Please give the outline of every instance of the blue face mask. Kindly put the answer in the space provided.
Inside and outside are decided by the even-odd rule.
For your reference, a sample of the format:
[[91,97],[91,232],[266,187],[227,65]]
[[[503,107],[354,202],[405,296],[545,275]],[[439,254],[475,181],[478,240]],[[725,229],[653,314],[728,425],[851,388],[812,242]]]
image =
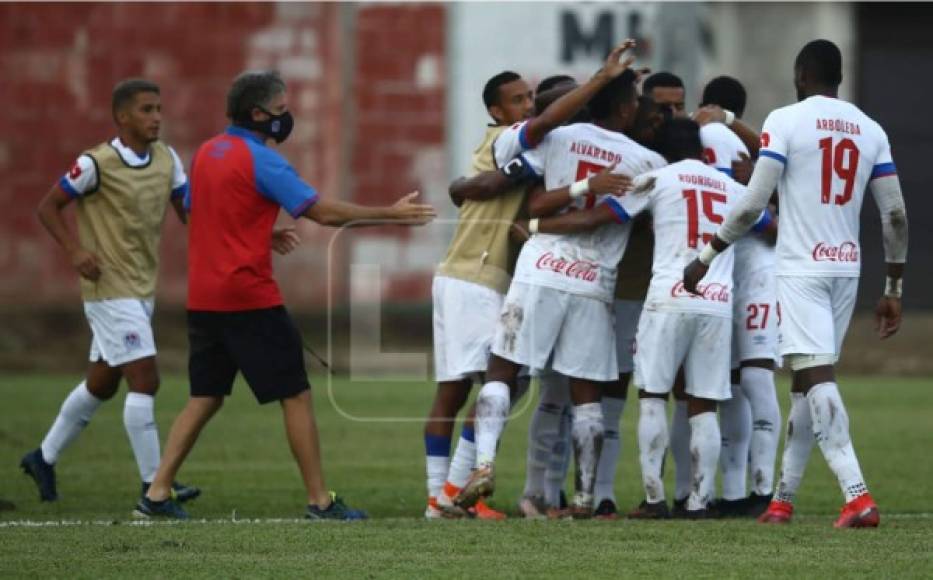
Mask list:
[[258,131],[273,139],[278,143],[284,142],[290,134],[294,125],[294,119],[290,112],[286,111],[281,114],[276,115],[259,106],[255,106],[261,111],[269,115],[269,119],[262,121],[255,121],[251,119],[245,125],[247,128]]

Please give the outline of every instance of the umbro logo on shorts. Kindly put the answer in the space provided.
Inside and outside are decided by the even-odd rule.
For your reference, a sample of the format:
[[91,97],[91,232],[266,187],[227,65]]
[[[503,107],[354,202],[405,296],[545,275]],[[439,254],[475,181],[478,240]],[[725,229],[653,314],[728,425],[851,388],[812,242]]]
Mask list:
[[140,336],[135,332],[129,332],[124,335],[123,341],[125,346],[127,350],[133,350],[139,348],[141,344]]

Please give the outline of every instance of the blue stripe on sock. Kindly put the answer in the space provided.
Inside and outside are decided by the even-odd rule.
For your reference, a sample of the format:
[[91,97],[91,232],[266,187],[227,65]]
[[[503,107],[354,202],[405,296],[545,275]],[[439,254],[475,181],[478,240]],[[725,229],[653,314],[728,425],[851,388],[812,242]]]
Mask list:
[[461,437],[466,440],[471,442],[475,442],[475,437],[474,428],[470,426],[465,425],[462,430]]
[[451,437],[432,435],[424,435],[426,454],[429,456],[434,456],[449,457],[451,445]]

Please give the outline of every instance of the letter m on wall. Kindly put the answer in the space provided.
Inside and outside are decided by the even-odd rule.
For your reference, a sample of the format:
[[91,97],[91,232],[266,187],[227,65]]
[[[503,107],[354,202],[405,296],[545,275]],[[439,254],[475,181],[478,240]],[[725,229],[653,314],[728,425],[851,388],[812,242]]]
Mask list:
[[604,58],[611,50],[613,46],[614,18],[612,12],[602,11],[596,14],[595,25],[588,33],[582,29],[579,12],[565,11],[561,15],[561,32],[562,46],[561,61],[568,64],[576,59],[578,51],[582,51],[585,55],[591,58]]

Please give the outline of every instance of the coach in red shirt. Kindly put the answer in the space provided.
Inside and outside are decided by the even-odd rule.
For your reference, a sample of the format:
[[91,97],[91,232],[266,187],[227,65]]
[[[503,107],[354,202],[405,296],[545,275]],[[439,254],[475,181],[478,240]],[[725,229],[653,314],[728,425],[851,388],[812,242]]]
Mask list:
[[157,475],[145,497],[137,504],[136,516],[187,518],[187,514],[172,500],[170,485],[205,424],[221,406],[224,397],[230,394],[236,374],[241,371],[259,403],[281,402],[289,444],[300,469],[308,495],[307,517],[311,519],[364,519],[365,513],[348,507],[325,487],[300,333],[283,306],[282,296],[272,275],[271,248],[288,252],[298,242],[293,233],[272,232],[281,207],[294,218],[305,217],[326,226],[341,226],[361,219],[424,224],[436,215],[431,206],[412,202],[417,193],[408,194],[390,207],[368,207],[320,198],[315,190],[298,176],[286,159],[265,143],[287,139],[294,121],[287,107],[285,84],[275,71],[245,72],[236,79],[227,96],[227,115],[233,123],[226,131],[203,144],[192,159],[190,190],[184,202],[189,212],[189,268],[188,321],[190,349],[189,368],[191,398],[172,426]]

